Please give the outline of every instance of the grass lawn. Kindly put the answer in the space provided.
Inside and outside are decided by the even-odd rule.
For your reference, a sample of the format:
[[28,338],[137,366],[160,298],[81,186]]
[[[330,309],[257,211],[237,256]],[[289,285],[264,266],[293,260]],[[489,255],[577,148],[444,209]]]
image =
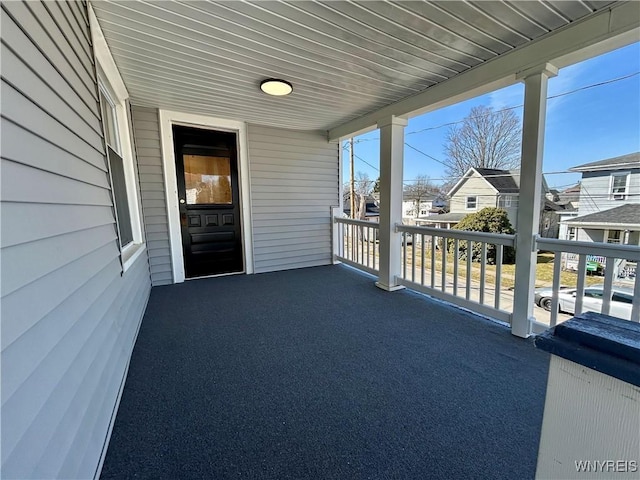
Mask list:
[[[553,269],[554,253],[540,253],[538,257],[536,272],[536,287],[552,286],[553,278]],[[501,282],[502,288],[513,288],[515,281],[515,264],[503,264],[501,272]],[[570,271],[562,271],[560,277],[561,286],[577,286],[577,274]],[[496,265],[485,265],[485,281],[490,284],[495,284],[496,278]],[[478,281],[481,279],[481,264],[475,261],[472,265],[472,279]],[[587,285],[599,284],[604,282],[604,277],[587,275],[585,283]],[[459,260],[458,275],[466,278],[466,260]],[[447,273],[453,274],[454,269],[453,264],[453,256],[449,253],[447,257]],[[425,266],[428,271],[431,267],[431,253],[430,249],[425,249]],[[421,248],[417,244],[415,249],[416,257],[416,266],[418,271],[421,264]],[[442,253],[438,250],[436,253],[436,270],[441,272],[442,266]],[[410,271],[412,260],[412,249],[410,245],[407,257],[407,271]]]
[[[537,257],[536,280],[536,287],[552,286],[553,279],[554,253],[540,253]],[[412,255],[415,250],[416,277],[420,277],[420,269],[422,265],[422,256],[420,244],[416,244],[415,249],[409,244],[407,252],[407,272],[410,278],[413,260]],[[515,277],[515,264],[503,264],[501,272],[501,289],[513,288]],[[562,271],[560,277],[561,285],[569,287],[577,286],[577,273],[570,271]],[[362,257],[369,257],[369,265],[373,266],[374,257],[377,266],[379,260],[375,244],[371,243],[367,253],[366,241]],[[496,280],[496,265],[485,265],[485,282],[494,285]],[[479,262],[472,262],[471,278],[479,282],[481,278],[481,267]],[[604,284],[604,277],[595,275],[586,275],[585,285]],[[458,276],[460,280],[466,279],[466,260],[458,260]],[[428,273],[431,268],[431,248],[425,247],[425,268]],[[447,274],[454,274],[453,255],[448,252],[447,259]],[[442,271],[442,252],[438,249],[435,256],[437,273]],[[345,254],[350,251],[351,242],[347,241],[345,245]]]

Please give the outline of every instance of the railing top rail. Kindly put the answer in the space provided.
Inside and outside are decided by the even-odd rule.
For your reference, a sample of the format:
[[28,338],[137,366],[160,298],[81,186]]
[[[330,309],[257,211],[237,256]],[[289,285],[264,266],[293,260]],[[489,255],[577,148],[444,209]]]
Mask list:
[[378,228],[379,226],[379,222],[372,222],[364,220],[352,219],[348,218],[334,217],[334,222],[337,223],[356,225],[369,227],[373,227]]
[[412,226],[396,224],[397,231],[425,235],[431,235],[462,240],[468,240],[501,245],[506,246],[515,246],[515,235],[489,233],[485,232],[478,232],[450,229],[416,226]]
[[536,242],[538,248],[554,252],[561,252],[600,256],[607,257],[623,258],[632,261],[640,261],[640,246],[624,245],[606,243],[563,240],[537,237]]

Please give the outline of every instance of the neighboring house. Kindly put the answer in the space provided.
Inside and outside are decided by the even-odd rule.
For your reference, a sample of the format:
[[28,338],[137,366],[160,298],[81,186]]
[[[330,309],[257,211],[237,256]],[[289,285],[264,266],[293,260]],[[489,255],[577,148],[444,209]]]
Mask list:
[[[433,224],[443,228],[449,228],[457,223],[468,214],[476,212],[487,207],[502,208],[506,211],[513,228],[517,229],[517,216],[520,176],[517,170],[484,169],[479,168],[470,168],[465,174],[452,188],[448,194],[450,201],[450,209],[449,213],[420,220],[421,225]],[[544,192],[549,191],[543,179]]]
[[562,239],[570,239],[568,228],[566,221],[570,220],[578,216],[578,212],[580,192],[580,183],[577,184],[557,193],[556,194],[554,203],[562,208],[556,211],[556,222],[558,226],[558,233],[557,238]]
[[426,217],[430,215],[430,213],[434,206],[435,196],[423,196],[420,198],[413,197],[409,194],[404,194],[403,198],[402,209],[403,223],[409,223],[413,222],[420,217]]
[[584,164],[569,170],[582,173],[578,211],[575,218],[564,220],[566,227],[565,238],[573,240],[640,245],[640,152]]
[[[378,222],[380,213],[379,212],[379,208],[377,200],[372,195],[368,195],[365,199],[365,209],[364,214],[362,219],[373,222]],[[343,211],[346,216],[351,217],[350,193],[348,192],[343,196],[344,200],[344,206]],[[360,209],[359,204],[361,200],[360,196],[356,194],[356,212],[359,212]]]

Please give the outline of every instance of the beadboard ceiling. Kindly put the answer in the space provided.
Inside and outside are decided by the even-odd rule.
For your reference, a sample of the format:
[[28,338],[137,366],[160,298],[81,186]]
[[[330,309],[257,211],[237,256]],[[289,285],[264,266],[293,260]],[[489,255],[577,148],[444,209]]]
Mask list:
[[[426,89],[608,6],[611,1],[436,1],[383,2],[311,1],[274,2],[270,1],[190,1],[101,1],[91,2],[114,58],[135,104],[296,129],[329,129]],[[259,81],[271,77],[281,78],[293,83],[294,93],[286,97],[269,97],[259,90]]]

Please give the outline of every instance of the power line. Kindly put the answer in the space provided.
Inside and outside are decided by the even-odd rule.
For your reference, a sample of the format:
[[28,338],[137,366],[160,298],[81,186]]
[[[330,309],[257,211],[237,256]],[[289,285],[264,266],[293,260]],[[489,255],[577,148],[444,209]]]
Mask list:
[[[630,74],[600,82],[580,87],[572,90],[547,97],[547,100],[553,99],[573,94],[585,90],[613,83],[631,78],[635,76],[640,75],[640,71],[638,71]],[[406,132],[405,135],[412,135],[453,125],[463,123],[465,119],[449,122],[435,126],[427,127],[422,129],[409,132]],[[518,105],[507,107],[494,111],[488,114],[476,116],[470,118],[480,118],[499,112],[517,109],[523,107],[523,103]],[[354,143],[358,143],[379,140],[379,137],[355,140]]]
[[446,167],[448,167],[448,165],[444,162],[426,153],[411,145],[406,142],[403,142],[406,146],[423,155]]

